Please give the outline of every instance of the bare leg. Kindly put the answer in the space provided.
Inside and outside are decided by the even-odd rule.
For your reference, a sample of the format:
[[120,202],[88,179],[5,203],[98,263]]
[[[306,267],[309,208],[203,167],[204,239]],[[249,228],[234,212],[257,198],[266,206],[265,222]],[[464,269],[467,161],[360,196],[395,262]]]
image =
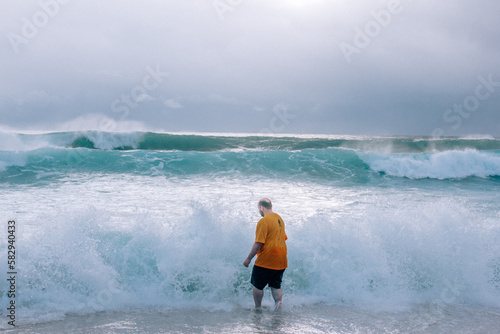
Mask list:
[[271,288],[272,295],[275,302],[275,310],[277,310],[281,309],[282,303],[282,289],[279,289]]
[[263,298],[264,292],[263,290],[260,290],[256,288],[253,286],[253,295],[256,309],[261,309],[261,303]]

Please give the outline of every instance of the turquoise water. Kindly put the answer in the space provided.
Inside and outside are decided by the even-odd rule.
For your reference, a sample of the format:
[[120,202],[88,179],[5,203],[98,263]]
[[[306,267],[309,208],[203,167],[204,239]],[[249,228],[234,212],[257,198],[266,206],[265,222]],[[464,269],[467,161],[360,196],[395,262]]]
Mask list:
[[[252,245],[258,214],[256,204],[260,197],[270,197],[287,226],[289,261],[283,284],[285,305],[294,310],[305,308],[307,313],[321,305],[341,313],[344,307],[357,312],[409,312],[413,309],[439,310],[435,318],[440,319],[443,310],[487,309],[487,317],[500,309],[500,138],[446,138],[322,136],[267,136],[134,133],[68,132],[43,134],[0,133],[0,196],[5,228],[8,219],[15,219],[18,225],[18,322],[27,325],[104,311],[113,312],[154,310],[239,312],[252,306],[250,270],[241,265]],[[0,280],[0,305],[8,304],[6,280]],[[7,237],[4,231],[0,242],[2,256],[6,256]],[[2,313],[2,328],[9,328]],[[272,303],[268,292],[264,303]],[[462,318],[465,311],[459,311],[455,317]]]
[[57,133],[36,135],[2,134],[3,142],[0,147],[0,170],[2,183],[36,184],[37,180],[47,181],[51,178],[64,177],[71,173],[107,173],[172,177],[179,176],[235,175],[244,177],[265,174],[269,177],[285,178],[298,177],[305,181],[328,182],[339,182],[348,186],[354,183],[368,184],[387,181],[386,176],[412,179],[467,180],[476,177],[495,183],[500,176],[500,139],[439,139],[400,137],[284,137],[176,135],[153,133],[138,133],[118,134],[94,132],[78,133]]

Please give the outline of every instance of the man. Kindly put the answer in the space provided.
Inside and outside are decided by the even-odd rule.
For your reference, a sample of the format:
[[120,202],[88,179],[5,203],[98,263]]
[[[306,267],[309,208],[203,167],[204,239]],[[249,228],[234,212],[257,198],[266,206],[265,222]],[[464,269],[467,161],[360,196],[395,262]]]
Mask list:
[[282,295],[281,285],[283,273],[287,267],[287,247],[285,241],[287,238],[285,231],[285,225],[283,219],[277,214],[272,211],[272,203],[268,198],[264,198],[259,201],[258,206],[259,212],[263,218],[258,222],[256,230],[256,238],[248,257],[244,260],[243,265],[247,268],[254,256],[258,255],[252,271],[251,282],[253,286],[253,294],[256,310],[262,310],[261,304],[264,293],[263,289],[268,285],[270,286],[273,298],[275,302],[275,309],[281,309]]

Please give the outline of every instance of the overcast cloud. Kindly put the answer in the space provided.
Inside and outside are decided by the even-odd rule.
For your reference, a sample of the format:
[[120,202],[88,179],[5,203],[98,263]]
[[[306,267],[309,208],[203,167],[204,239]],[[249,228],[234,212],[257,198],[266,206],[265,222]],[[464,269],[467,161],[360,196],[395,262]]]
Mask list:
[[404,135],[500,135],[500,2],[492,0],[466,1],[395,0],[391,1],[355,0],[182,0],[127,1],[40,0],[36,1],[3,1],[0,15],[0,29],[2,40],[0,47],[0,126],[6,129],[68,130],[91,128],[104,130],[149,129],[169,131],[311,133]]

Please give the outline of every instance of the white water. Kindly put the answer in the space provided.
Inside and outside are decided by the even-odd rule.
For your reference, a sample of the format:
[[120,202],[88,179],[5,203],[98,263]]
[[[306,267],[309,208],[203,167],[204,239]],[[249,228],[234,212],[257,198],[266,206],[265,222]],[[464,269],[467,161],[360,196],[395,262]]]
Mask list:
[[[36,187],[24,186],[6,189],[0,197],[6,211],[17,220],[21,230],[18,242],[19,256],[20,322],[31,323],[62,318],[68,312],[80,314],[102,310],[157,307],[196,307],[225,310],[251,306],[250,271],[241,265],[253,242],[255,224],[259,217],[255,206],[258,199],[265,195],[274,199],[276,211],[284,218],[288,233],[289,265],[284,280],[285,301],[289,306],[314,305],[319,302],[338,305],[355,305],[362,308],[400,310],[418,304],[459,305],[465,303],[500,308],[499,278],[500,250],[498,194],[479,191],[457,191],[453,188],[433,189],[370,189],[365,187],[335,188],[325,185],[278,180],[258,179],[155,178],[126,175],[79,175],[70,176],[56,186]],[[4,306],[8,302],[5,294],[0,301]]]
[[491,152],[482,152],[475,150],[470,149],[462,151],[450,151],[421,154],[401,154],[397,155],[393,154],[359,153],[360,158],[366,162],[373,171],[385,173],[392,176],[414,178],[434,178],[438,179],[461,178],[471,177],[472,176],[485,178],[489,176],[496,176],[500,174],[500,154]]

